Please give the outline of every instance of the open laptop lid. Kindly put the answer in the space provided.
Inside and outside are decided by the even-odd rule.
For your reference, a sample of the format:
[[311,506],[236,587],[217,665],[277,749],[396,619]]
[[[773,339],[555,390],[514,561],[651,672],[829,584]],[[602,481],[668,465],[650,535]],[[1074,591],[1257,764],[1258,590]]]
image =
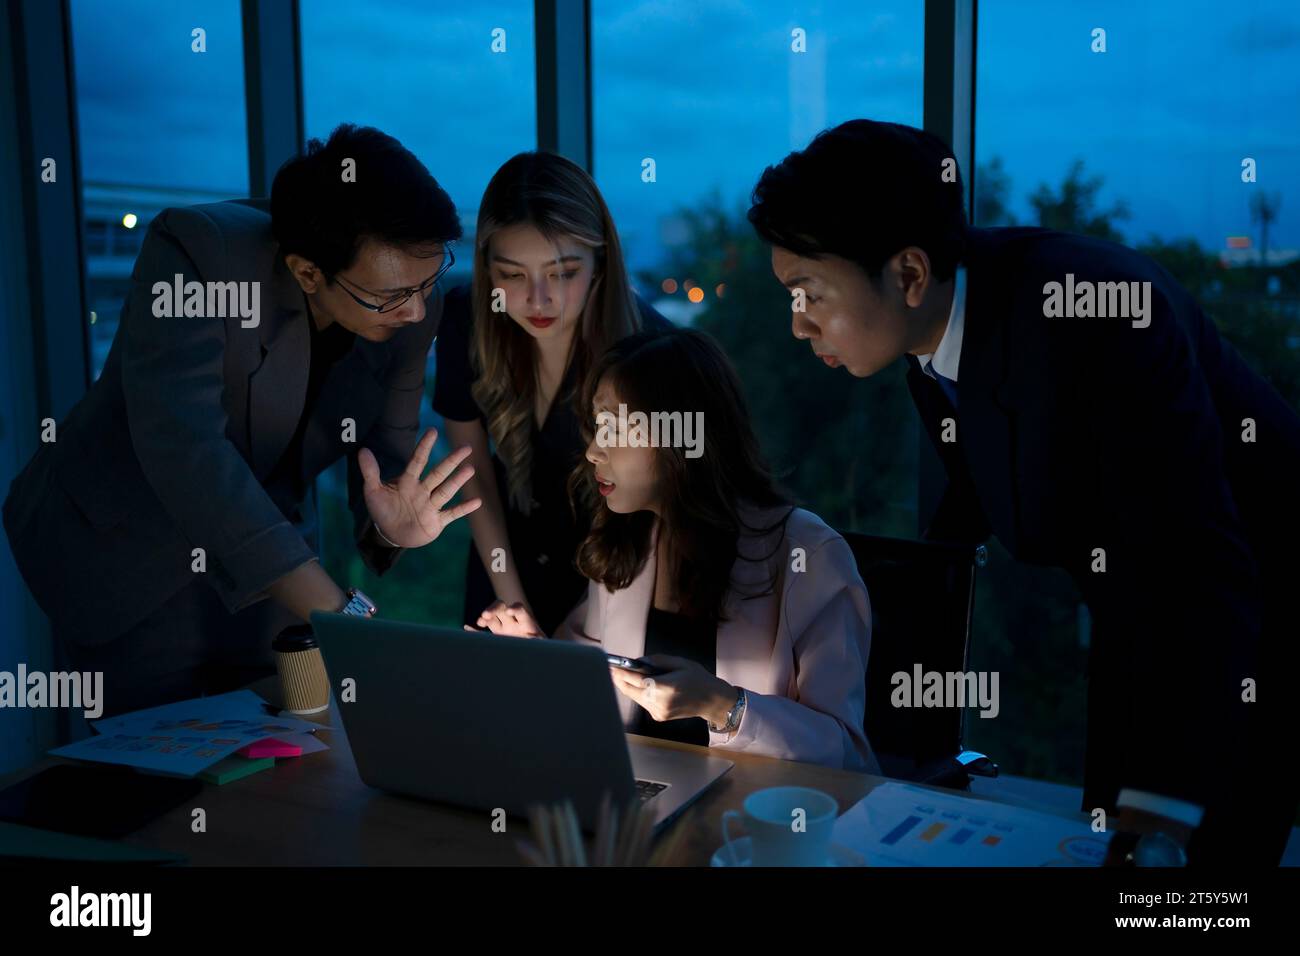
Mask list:
[[463,630],[315,612],[311,620],[362,779],[369,785],[395,792],[482,809],[504,808],[508,814],[522,816],[533,803],[572,800],[584,825],[597,818],[601,794],[609,791],[617,805],[633,799],[633,775],[620,717],[604,654],[594,647],[559,640],[531,640]]

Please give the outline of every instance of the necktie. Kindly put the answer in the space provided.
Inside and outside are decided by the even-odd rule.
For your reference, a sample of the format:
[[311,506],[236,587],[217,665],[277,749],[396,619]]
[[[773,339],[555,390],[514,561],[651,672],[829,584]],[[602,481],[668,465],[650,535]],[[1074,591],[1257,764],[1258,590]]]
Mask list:
[[957,383],[938,372],[933,366],[932,362],[927,364],[926,371],[939,385],[949,400],[955,411],[958,407],[957,398]]

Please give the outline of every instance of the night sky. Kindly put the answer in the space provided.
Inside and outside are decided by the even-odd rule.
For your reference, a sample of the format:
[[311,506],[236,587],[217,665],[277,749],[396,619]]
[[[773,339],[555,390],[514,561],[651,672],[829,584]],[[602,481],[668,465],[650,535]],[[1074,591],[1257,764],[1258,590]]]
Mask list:
[[[1300,5],[1290,0],[1167,0],[1081,3],[981,0],[979,28],[976,143],[980,163],[999,155],[1012,181],[1012,213],[1023,222],[1031,217],[1025,197],[1044,181],[1055,187],[1074,158],[1105,178],[1101,204],[1124,200],[1133,216],[1117,224],[1127,239],[1194,237],[1210,249],[1222,249],[1226,235],[1257,235],[1246,206],[1252,187],[1280,192],[1284,200],[1270,245],[1300,248],[1300,243],[1300,86]],[[671,212],[717,190],[728,205],[740,207],[761,170],[826,126],[859,116],[920,124],[922,105],[922,2],[595,1],[593,20],[595,167],[634,266],[652,265],[662,242],[672,239]],[[535,145],[532,0],[442,4],[433,0],[302,0],[306,133],[320,137],[342,120],[377,125],[412,147],[469,217],[492,171],[511,154]],[[83,170],[86,180],[204,188],[239,196],[248,188],[238,1],[73,0],[74,34]],[[1259,161],[1257,187],[1239,181],[1243,156]],[[208,53],[191,53],[190,29],[206,28]],[[807,30],[808,53],[790,53],[792,28]],[[1107,29],[1107,53],[1090,53],[1092,28]],[[641,183],[641,159],[656,159],[658,182]],[[507,53],[491,53],[491,29],[506,29]]]

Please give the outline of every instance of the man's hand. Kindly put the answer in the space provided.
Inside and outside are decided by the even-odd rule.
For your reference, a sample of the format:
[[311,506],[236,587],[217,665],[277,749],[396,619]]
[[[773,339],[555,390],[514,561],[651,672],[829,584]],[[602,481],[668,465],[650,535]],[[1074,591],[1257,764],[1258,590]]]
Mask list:
[[379,531],[390,541],[403,548],[420,547],[434,541],[451,522],[476,510],[482,503],[480,498],[473,498],[446,510],[444,508],[474,471],[469,465],[456,469],[471,453],[468,446],[456,450],[430,471],[426,477],[421,477],[437,438],[437,429],[430,429],[421,439],[404,471],[392,482],[382,482],[377,461],[372,452],[364,448],[358,452],[358,462],[364,482],[364,498],[369,514]]

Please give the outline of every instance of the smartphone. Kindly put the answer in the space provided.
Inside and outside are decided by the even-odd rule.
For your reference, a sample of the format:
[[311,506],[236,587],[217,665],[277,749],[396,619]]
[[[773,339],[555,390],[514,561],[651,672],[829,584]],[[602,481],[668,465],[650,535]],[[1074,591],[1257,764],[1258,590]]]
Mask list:
[[645,676],[654,676],[669,672],[664,668],[658,667],[640,658],[635,659],[613,654],[607,654],[607,661],[610,666],[625,670]]

